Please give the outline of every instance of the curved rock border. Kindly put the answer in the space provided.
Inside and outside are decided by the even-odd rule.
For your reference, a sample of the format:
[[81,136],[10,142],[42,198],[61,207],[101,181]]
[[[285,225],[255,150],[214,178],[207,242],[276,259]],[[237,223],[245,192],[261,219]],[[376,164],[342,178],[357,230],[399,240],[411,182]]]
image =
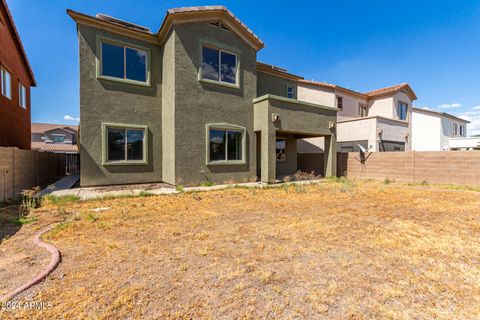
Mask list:
[[61,259],[60,251],[54,246],[50,244],[43,242],[40,238],[41,236],[52,229],[55,225],[51,225],[40,232],[32,239],[34,244],[47,250],[51,253],[51,260],[48,266],[39,273],[36,277],[20,287],[0,297],[0,301],[4,301],[12,299],[13,297],[39,283],[45,279],[58,265]]

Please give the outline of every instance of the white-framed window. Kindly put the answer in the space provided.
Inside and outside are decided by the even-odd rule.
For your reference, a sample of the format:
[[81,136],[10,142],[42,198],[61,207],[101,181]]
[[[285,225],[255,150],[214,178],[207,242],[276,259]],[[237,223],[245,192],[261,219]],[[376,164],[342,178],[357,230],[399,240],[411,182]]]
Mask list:
[[202,61],[200,73],[200,79],[209,81],[218,82],[224,84],[236,86],[238,83],[238,55],[235,53],[209,45],[203,44],[202,47]]
[[403,102],[400,102],[400,100],[397,104],[397,115],[399,120],[407,120],[408,112],[408,104]]
[[287,98],[294,99],[295,99],[295,88],[292,86],[287,86]]
[[279,161],[286,161],[287,157],[287,139],[285,138],[276,138],[276,160]]
[[245,163],[245,128],[239,126],[224,124],[207,124],[207,164],[241,164]]
[[99,77],[113,80],[117,80],[139,84],[148,85],[150,81],[149,62],[149,50],[145,48],[141,48],[124,44],[112,42],[102,39],[100,42],[100,51],[101,49],[99,64]]
[[105,165],[126,164],[146,164],[148,156],[147,150],[148,148],[148,127],[141,125],[115,124],[106,123],[102,123],[103,147],[103,164]]
[[465,134],[464,130],[464,126],[463,125],[459,125],[459,134],[462,136],[466,135]]
[[65,141],[65,135],[63,134],[54,134],[52,135],[53,139],[53,142],[56,143],[64,143]]
[[11,82],[11,75],[7,70],[2,67],[0,67],[0,78],[1,94],[7,98],[11,100],[12,99]]
[[458,126],[455,122],[453,125],[453,134],[456,135],[457,135],[458,131]]
[[359,104],[358,111],[359,118],[360,117],[366,117],[368,114],[368,110],[367,105],[363,104]]
[[343,110],[343,97],[341,96],[336,96],[337,103],[337,107],[339,110]]
[[19,83],[19,106],[25,109],[27,108],[27,102],[26,87]]

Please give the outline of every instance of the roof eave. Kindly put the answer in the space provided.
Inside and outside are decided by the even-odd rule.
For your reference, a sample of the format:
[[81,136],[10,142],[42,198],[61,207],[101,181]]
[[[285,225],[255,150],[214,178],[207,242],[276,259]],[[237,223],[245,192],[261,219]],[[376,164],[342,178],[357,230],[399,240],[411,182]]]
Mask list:
[[7,14],[7,18],[8,18],[14,32],[15,36],[16,39],[25,62],[28,70],[31,82],[31,86],[36,87],[36,82],[35,77],[24,48],[18,33],[10,11],[5,1],[6,0],[2,0],[2,3],[5,9]]
[[227,9],[213,9],[193,11],[176,12],[172,11],[168,11],[157,34],[161,44],[163,44],[167,37],[173,25],[176,24],[192,22],[205,22],[210,21],[213,19],[217,19],[221,20],[245,41],[257,51],[265,47],[264,43],[247,27],[232,14]]
[[126,27],[103,20],[98,18],[74,11],[70,9],[67,9],[67,13],[77,24],[81,24],[98,28],[122,35],[145,41],[154,44],[158,44],[158,39],[155,34],[144,32]]

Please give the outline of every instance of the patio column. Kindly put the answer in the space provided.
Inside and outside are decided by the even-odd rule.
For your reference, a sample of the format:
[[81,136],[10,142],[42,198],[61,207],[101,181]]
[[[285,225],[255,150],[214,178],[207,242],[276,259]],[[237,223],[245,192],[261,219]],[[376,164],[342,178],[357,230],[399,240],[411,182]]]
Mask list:
[[267,183],[275,183],[276,179],[276,155],[275,157],[276,147],[275,145],[276,141],[276,134],[275,130],[267,130],[261,130],[261,181]]
[[326,136],[324,138],[325,143],[324,150],[324,165],[325,171],[324,176],[327,177],[335,177],[336,175],[337,154],[336,147],[336,137],[334,133],[330,134],[332,135]]

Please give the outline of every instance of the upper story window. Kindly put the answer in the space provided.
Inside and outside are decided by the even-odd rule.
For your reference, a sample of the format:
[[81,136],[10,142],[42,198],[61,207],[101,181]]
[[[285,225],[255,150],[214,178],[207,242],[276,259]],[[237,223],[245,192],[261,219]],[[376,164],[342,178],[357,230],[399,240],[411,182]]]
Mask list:
[[459,134],[462,136],[466,135],[465,134],[464,130],[464,126],[463,125],[459,125]]
[[237,70],[238,58],[236,54],[219,49],[211,46],[203,45],[202,50],[202,63],[200,75],[200,79],[235,85],[237,84]]
[[368,114],[368,110],[367,105],[363,104],[359,104],[359,111],[358,113],[359,117],[366,117]]
[[54,134],[53,137],[53,142],[56,143],[64,143],[65,141],[65,135],[59,134]]
[[101,57],[100,76],[109,79],[120,80],[134,83],[145,84],[149,84],[148,59],[149,59],[147,50],[128,46],[128,45],[115,44],[101,41]]
[[343,97],[340,96],[336,96],[337,103],[337,107],[339,110],[343,110]]
[[2,95],[9,99],[12,99],[11,84],[11,74],[7,71],[4,68],[0,67],[0,81],[1,91]]
[[20,82],[19,85],[19,106],[26,109],[27,104],[26,97],[26,90],[25,86],[23,86]]
[[455,122],[453,125],[453,134],[456,135],[458,134],[458,126]]
[[287,89],[287,98],[294,99],[295,99],[295,88],[292,86],[288,86]]
[[408,110],[408,104],[403,102],[398,102],[397,107],[397,115],[399,120],[407,120]]

